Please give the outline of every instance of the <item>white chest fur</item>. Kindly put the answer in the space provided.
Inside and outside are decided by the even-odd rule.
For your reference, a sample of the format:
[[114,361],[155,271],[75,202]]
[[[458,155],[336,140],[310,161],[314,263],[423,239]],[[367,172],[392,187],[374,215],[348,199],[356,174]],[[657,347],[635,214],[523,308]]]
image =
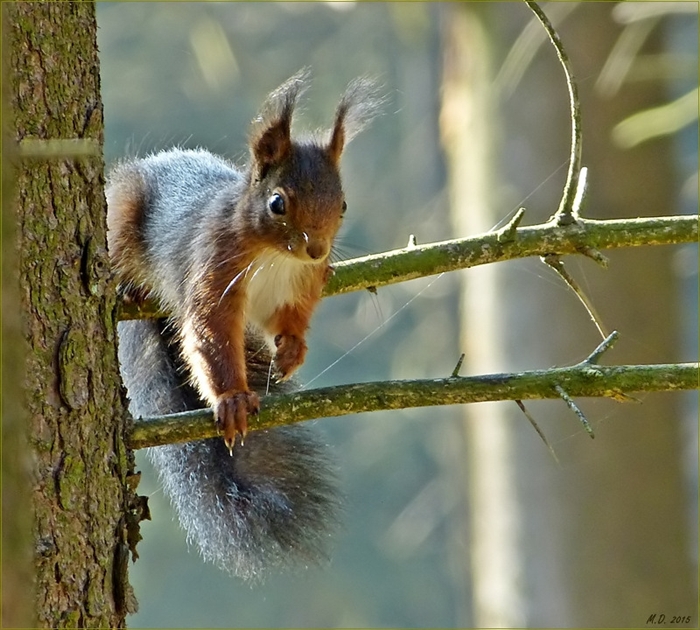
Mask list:
[[257,258],[252,265],[248,274],[247,303],[246,316],[248,321],[264,329],[266,324],[277,308],[283,305],[292,303],[302,288],[301,285],[309,272],[309,264],[292,257],[279,253],[274,252],[264,254]]

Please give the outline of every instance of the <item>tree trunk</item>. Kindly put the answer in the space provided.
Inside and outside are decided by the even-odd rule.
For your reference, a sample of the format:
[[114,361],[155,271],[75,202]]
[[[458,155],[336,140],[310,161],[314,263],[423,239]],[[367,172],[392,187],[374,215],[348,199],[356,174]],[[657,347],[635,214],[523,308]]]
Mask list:
[[[25,398],[33,463],[35,606],[36,624],[46,627],[122,627],[133,598],[127,580],[128,551],[137,532],[132,526],[133,493],[128,484],[134,463],[123,442],[128,418],[119,376],[116,349],[115,287],[110,275],[106,247],[106,221],[102,159],[103,125],[94,4],[86,2],[8,3],[6,18],[9,47],[10,97],[19,156],[16,185],[21,319],[27,344]],[[79,150],[94,148],[91,155],[80,157],[45,140],[84,141]]]

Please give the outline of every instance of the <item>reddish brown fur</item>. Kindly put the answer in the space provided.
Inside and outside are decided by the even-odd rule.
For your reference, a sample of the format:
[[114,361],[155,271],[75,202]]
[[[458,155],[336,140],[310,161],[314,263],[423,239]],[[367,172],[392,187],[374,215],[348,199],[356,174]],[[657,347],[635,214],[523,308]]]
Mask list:
[[[145,282],[144,271],[146,267],[144,246],[142,238],[143,184],[139,173],[126,166],[119,166],[112,175],[112,185],[107,188],[107,198],[109,210],[107,217],[108,229],[107,237],[108,247],[112,262],[121,278],[128,285],[141,285]],[[124,289],[130,289],[127,285]]]
[[226,241],[226,250],[232,249],[240,256],[224,265],[228,253],[220,248],[209,267],[197,271],[196,276],[187,282],[194,289],[187,297],[183,318],[180,328],[183,352],[192,368],[193,377],[202,395],[214,409],[217,422],[227,444],[232,447],[237,431],[244,436],[247,430],[247,415],[259,413],[259,401],[257,395],[249,390],[246,375],[245,346],[245,282],[240,282],[228,288],[229,281],[245,269],[254,256],[254,243],[236,244],[242,240],[240,236]]

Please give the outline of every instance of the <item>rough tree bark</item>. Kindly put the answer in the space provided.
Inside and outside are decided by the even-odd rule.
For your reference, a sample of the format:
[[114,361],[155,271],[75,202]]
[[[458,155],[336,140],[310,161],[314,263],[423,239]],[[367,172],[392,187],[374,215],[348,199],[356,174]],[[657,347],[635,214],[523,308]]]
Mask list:
[[22,329],[19,310],[19,290],[17,279],[16,229],[14,207],[14,158],[16,146],[13,141],[8,113],[9,93],[7,82],[7,27],[6,12],[7,4],[2,4],[2,13],[2,95],[2,239],[0,249],[2,253],[2,360],[1,396],[2,406],[2,583],[2,628],[29,627],[32,623],[31,520],[28,496],[30,463],[26,439],[26,417],[17,392],[21,391],[23,371],[17,367],[24,365],[24,347],[22,343],[12,341],[22,339]]
[[126,577],[130,540],[138,535],[131,526],[134,503],[133,490],[129,488],[132,460],[123,443],[127,420],[124,394],[120,384],[116,351],[115,287],[108,270],[102,156],[103,128],[94,4],[87,2],[9,3],[5,16],[9,50],[10,98],[19,157],[16,186],[21,317],[27,344],[25,391],[33,469],[35,605],[36,624],[45,627],[123,627],[133,599]]

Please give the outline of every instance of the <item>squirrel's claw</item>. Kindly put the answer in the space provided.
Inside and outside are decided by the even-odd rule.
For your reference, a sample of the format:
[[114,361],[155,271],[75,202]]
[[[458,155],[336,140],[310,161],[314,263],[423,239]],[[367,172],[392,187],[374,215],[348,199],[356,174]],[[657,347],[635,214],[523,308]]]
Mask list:
[[240,392],[229,392],[220,396],[214,408],[215,420],[218,428],[223,434],[225,444],[232,455],[237,433],[241,435],[241,445],[247,432],[247,421],[248,415],[258,415],[260,405],[258,396],[255,392],[247,391]]

